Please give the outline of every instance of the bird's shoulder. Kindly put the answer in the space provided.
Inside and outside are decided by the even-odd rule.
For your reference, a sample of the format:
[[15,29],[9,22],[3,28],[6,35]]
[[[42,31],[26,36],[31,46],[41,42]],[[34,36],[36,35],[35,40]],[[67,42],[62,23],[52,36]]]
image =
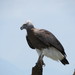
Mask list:
[[43,29],[38,29],[34,28],[32,29],[33,33],[38,34],[46,34],[48,35],[53,34],[47,30]]
[[48,38],[46,39],[50,38],[55,39],[57,38],[49,31],[44,29],[39,29],[33,28],[35,29],[32,29],[35,36],[41,37],[45,37],[45,39]]

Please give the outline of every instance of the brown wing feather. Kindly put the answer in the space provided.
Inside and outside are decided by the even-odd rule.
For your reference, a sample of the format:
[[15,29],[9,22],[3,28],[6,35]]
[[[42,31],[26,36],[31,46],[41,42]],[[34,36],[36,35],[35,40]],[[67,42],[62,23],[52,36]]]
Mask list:
[[50,32],[46,30],[42,29],[36,31],[34,28],[34,32],[35,36],[45,44],[49,46],[50,45],[51,45],[59,50],[62,54],[66,55],[64,51],[64,49],[62,45],[61,44],[54,35]]

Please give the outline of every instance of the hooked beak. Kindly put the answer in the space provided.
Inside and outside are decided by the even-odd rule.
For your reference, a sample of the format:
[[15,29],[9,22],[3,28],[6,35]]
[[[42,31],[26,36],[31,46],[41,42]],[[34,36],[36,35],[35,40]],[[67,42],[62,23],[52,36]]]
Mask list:
[[22,30],[23,30],[23,26],[19,28],[21,29]]

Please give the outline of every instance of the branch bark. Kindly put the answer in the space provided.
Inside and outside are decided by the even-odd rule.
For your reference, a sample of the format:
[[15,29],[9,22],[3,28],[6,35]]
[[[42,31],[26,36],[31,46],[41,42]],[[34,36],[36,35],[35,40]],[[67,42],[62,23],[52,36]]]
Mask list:
[[75,69],[73,74],[74,75],[75,75]]
[[37,64],[32,68],[32,75],[43,75],[43,64],[42,64],[39,62],[35,63]]

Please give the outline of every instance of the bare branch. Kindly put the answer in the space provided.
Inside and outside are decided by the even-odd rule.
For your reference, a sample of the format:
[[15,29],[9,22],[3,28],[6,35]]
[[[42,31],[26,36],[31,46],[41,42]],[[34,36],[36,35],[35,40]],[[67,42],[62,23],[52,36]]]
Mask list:
[[42,62],[37,62],[36,64],[32,69],[32,75],[43,75],[43,64],[40,63]]

